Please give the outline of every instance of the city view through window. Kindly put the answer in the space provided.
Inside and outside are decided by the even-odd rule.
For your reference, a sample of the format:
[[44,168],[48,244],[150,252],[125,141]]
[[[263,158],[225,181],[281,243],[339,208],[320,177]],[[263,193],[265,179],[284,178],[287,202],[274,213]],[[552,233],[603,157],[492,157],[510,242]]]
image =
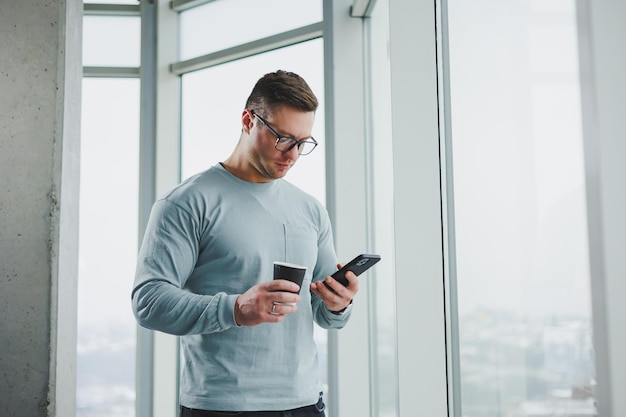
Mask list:
[[545,1],[537,0],[514,1],[484,0],[473,2],[449,0],[451,125],[453,157],[460,365],[462,412],[464,417],[595,416],[594,391],[594,355],[592,340],[589,269],[575,10],[574,0]]

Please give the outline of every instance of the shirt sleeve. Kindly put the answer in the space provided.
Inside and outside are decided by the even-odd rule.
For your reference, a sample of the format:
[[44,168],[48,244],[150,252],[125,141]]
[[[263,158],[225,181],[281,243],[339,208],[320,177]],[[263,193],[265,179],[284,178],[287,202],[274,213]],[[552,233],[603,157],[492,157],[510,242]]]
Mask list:
[[194,294],[184,289],[185,282],[193,270],[198,256],[200,231],[199,222],[192,214],[175,203],[167,200],[158,200],[153,207],[138,257],[135,281],[131,296],[133,312],[139,324],[144,327],[176,335],[203,334],[223,331],[237,325],[234,316],[234,305],[238,295],[229,295],[222,293],[211,295]]
[[[329,275],[336,271],[337,260],[332,235],[332,227],[326,210],[322,210],[320,214],[320,232],[318,240],[318,257],[313,276],[313,281],[318,281],[323,280]],[[347,323],[351,315],[351,311],[346,311],[346,314],[338,315],[332,313],[318,296],[311,292],[311,301],[314,320],[321,327],[325,329],[339,329],[344,327]]]

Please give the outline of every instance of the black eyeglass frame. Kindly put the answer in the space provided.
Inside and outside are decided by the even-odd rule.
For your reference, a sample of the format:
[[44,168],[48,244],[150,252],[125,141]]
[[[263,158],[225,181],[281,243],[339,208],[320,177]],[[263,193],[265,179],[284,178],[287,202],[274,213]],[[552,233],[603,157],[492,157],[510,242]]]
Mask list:
[[[252,115],[258,119],[276,138],[275,144],[275,148],[279,151],[284,153],[288,152],[297,146],[297,148],[299,155],[308,155],[317,147],[318,143],[312,136],[309,138],[301,140],[296,140],[295,138],[281,135],[273,129],[269,123],[260,116],[253,110],[250,110]],[[300,146],[306,144],[312,144],[313,146],[310,151],[305,153],[301,152]],[[290,143],[285,150],[278,148],[279,143],[283,144]]]

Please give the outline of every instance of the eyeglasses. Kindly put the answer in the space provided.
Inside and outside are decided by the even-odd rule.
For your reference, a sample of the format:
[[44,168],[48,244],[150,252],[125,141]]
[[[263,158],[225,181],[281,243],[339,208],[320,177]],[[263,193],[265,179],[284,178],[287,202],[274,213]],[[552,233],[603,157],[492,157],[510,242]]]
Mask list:
[[252,115],[258,119],[276,138],[275,147],[278,151],[285,153],[297,146],[298,153],[301,155],[305,155],[310,154],[319,143],[312,137],[301,140],[297,140],[291,137],[286,136],[282,136],[275,131],[269,124],[269,123],[257,114],[256,114],[254,110],[251,110]]

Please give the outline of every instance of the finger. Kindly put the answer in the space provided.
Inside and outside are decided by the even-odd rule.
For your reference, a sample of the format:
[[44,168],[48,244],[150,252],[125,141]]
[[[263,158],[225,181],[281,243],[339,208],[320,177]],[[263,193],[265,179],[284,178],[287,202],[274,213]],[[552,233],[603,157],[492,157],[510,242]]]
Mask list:
[[273,323],[278,323],[282,321],[286,316],[281,314],[273,314],[269,312],[265,315],[265,317],[264,321],[266,322]]
[[323,281],[324,287],[325,289],[329,291],[329,293],[333,295],[340,296],[346,292],[346,287],[335,279],[330,276]]
[[295,293],[299,292],[300,288],[297,284],[291,281],[286,280],[282,279],[277,279],[269,282],[266,287],[267,291],[274,292],[279,291],[283,291]]
[[315,287],[313,292],[319,297],[326,302],[332,302],[339,298],[337,292],[333,289],[332,285],[340,286],[342,287],[344,286],[333,280],[335,282],[325,281],[318,281],[311,284]]
[[294,303],[289,303],[273,302],[270,310],[270,314],[274,316],[278,316],[290,314],[294,313],[297,309],[297,305]]
[[[339,311],[348,304],[352,298],[349,298],[343,295],[340,295],[332,291],[327,289],[327,288],[322,281],[319,281],[311,284],[311,288],[312,292],[318,296],[324,303],[329,310],[334,311]],[[342,287],[344,286],[337,282],[336,284]],[[345,292],[345,286],[344,289]]]
[[273,292],[269,298],[274,302],[286,304],[294,304],[299,302],[301,298],[300,295],[290,292],[279,291],[281,292]]
[[270,314],[273,315],[277,315],[275,316],[281,315],[281,313],[279,309],[280,305],[278,303],[274,302],[273,302],[270,309]]
[[317,284],[316,282],[312,282],[311,284],[310,282],[310,291],[318,297],[323,299],[323,296],[318,288]]
[[353,271],[347,271],[344,276],[345,276],[348,282],[348,287],[353,287],[358,290],[358,279],[356,275]]

